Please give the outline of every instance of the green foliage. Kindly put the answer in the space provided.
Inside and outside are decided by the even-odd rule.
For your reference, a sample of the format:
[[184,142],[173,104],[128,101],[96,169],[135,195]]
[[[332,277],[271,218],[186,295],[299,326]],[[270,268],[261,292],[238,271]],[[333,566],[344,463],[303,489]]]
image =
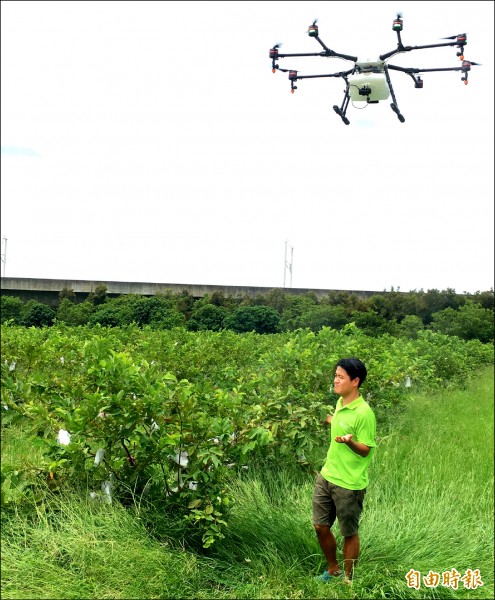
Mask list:
[[[56,321],[70,325],[97,324],[114,327],[127,326],[132,323],[155,329],[169,329],[185,327],[193,331],[230,329],[239,333],[247,332],[270,333],[308,328],[316,332],[323,327],[341,328],[353,321],[369,335],[381,335],[385,333],[413,339],[419,330],[430,326],[439,331],[453,331],[467,340],[475,336],[486,342],[492,327],[485,328],[480,321],[486,321],[493,312],[493,291],[479,293],[469,296],[457,294],[451,289],[402,293],[393,290],[362,299],[355,292],[331,291],[321,300],[312,292],[294,295],[287,290],[277,288],[255,296],[225,297],[220,291],[196,299],[186,290],[177,295],[169,291],[149,297],[131,294],[110,298],[104,285],[99,285],[84,303],[76,304],[73,290],[61,290]],[[2,295],[2,323],[12,318],[14,323],[20,324],[23,305],[19,299],[8,300]],[[465,304],[472,304],[492,312],[480,314],[473,311],[459,312]],[[448,311],[444,317],[436,317],[436,323],[432,326],[433,316],[448,308],[457,314]],[[478,324],[469,325],[464,323],[471,315]],[[456,326],[449,326],[448,320],[457,322]]]
[[195,302],[194,296],[187,291],[188,290],[184,290],[179,294],[177,296],[177,307],[180,312],[183,313],[186,318],[189,318],[194,308]]
[[239,333],[249,332],[253,331],[260,334],[275,333],[280,331],[280,317],[277,311],[272,308],[264,306],[243,306],[235,309],[226,316],[225,323],[225,327]]
[[493,288],[489,291],[481,292],[476,292],[470,299],[484,308],[494,310],[495,306],[495,294]]
[[465,298],[456,294],[453,289],[449,289],[441,291],[435,289],[431,289],[426,292],[422,290],[415,294],[416,306],[415,314],[417,314],[422,320],[425,325],[428,325],[432,319],[433,313],[438,312],[446,308],[451,308],[456,310],[465,302]]
[[95,309],[92,313],[89,319],[89,324],[99,324],[103,326],[109,326],[116,327],[130,324],[133,320],[132,307],[122,303],[118,304],[114,302],[110,303],[97,304]]
[[439,312],[433,313],[432,318],[431,328],[436,331],[449,335],[454,335],[466,340],[477,339],[485,343],[493,340],[494,336],[494,313],[493,309],[485,308],[474,302],[469,301],[457,310],[451,308],[447,308]]
[[[429,330],[418,331],[416,340],[389,336],[369,337],[352,323],[339,330],[323,327],[316,333],[308,329],[269,335],[203,331],[141,329],[134,325],[123,328],[97,326],[72,328],[58,324],[51,328],[25,328],[12,325],[2,325],[2,405],[7,408],[1,426],[26,422],[33,423],[32,447],[41,453],[36,469],[52,489],[63,489],[77,482],[88,486],[104,499],[114,497],[128,505],[135,494],[144,494],[171,519],[180,517],[205,548],[223,537],[232,501],[229,484],[234,473],[255,464],[298,465],[303,469],[319,468],[315,456],[327,442],[322,420],[336,405],[331,389],[336,360],[343,356],[360,356],[368,367],[369,377],[361,390],[375,411],[382,428],[389,410],[406,402],[411,390],[404,383],[410,379],[414,390],[425,386],[430,392],[441,387],[462,384],[480,365],[493,363],[493,345],[474,340],[466,341]],[[7,505],[26,497],[30,476],[13,460],[3,474],[4,500]],[[61,428],[70,433],[70,443],[65,446],[56,440]],[[112,497],[99,490],[111,490]]]
[[187,324],[189,329],[192,331],[197,331],[206,330],[219,331],[223,329],[227,311],[223,306],[217,306],[213,304],[206,304],[193,310],[190,318]]
[[67,298],[63,298],[60,302],[56,312],[56,320],[70,326],[75,326],[84,325],[88,323],[94,310],[94,306],[91,302],[87,301],[77,304]]
[[369,310],[365,312],[357,311],[352,312],[351,318],[358,328],[362,329],[366,334],[372,336],[395,332],[395,321],[390,321],[388,320],[380,314],[373,310]]
[[410,314],[412,315],[406,315],[402,320],[400,324],[397,328],[397,335],[405,337],[411,339],[417,339],[418,333],[420,331],[424,328],[421,318],[416,315]]
[[40,327],[52,325],[55,317],[55,310],[49,306],[38,302],[34,300],[29,300],[22,308],[20,318],[20,324],[29,327]]
[[15,296],[1,295],[0,298],[0,311],[1,323],[4,323],[10,320],[19,325],[21,320],[21,315],[23,307],[23,303],[21,299]]
[[69,300],[71,302],[75,302],[76,300],[76,295],[73,289],[65,288],[63,288],[59,293],[59,302],[63,301],[65,299]]
[[340,329],[345,325],[350,322],[350,317],[343,305],[324,305],[320,306],[316,306],[307,312],[303,313],[297,321],[300,328],[309,328],[314,331],[318,331],[323,327],[328,327],[336,329]]
[[95,287],[94,291],[89,294],[87,300],[96,306],[99,306],[107,301],[107,285],[101,284]]

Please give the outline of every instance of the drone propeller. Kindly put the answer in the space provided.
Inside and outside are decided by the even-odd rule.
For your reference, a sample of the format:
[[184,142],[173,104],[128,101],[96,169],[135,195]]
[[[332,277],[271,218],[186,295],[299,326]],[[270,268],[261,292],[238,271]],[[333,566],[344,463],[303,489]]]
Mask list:
[[318,18],[315,18],[312,24],[312,25],[309,26],[306,32],[309,36],[314,37],[318,37],[318,25],[317,27]]
[[463,77],[461,79],[464,83],[466,86],[468,83],[468,73],[471,69],[471,66],[481,66],[481,64],[476,62],[472,61],[463,60],[461,69],[463,73]]
[[403,27],[402,13],[398,12],[396,16],[396,18],[393,22],[393,28],[392,26],[393,31],[399,32],[402,31]]
[[275,73],[278,67],[275,62],[278,58],[278,50],[282,43],[276,43],[269,51],[269,56],[272,60],[272,72]]
[[457,44],[457,48],[461,49],[460,50],[456,55],[461,59],[459,60],[464,60],[464,54],[463,56],[464,47],[467,43],[467,36],[466,32],[461,34],[457,34],[457,35],[440,38],[440,39],[451,40],[456,40]]

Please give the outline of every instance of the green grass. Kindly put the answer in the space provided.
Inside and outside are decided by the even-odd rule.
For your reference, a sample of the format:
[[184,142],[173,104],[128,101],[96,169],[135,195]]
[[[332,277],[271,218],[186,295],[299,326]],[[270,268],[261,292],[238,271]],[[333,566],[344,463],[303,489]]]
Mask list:
[[[390,435],[381,441],[370,469],[370,481],[360,528],[361,554],[353,586],[316,584],[311,577],[323,571],[324,561],[311,525],[312,474],[297,474],[291,469],[280,472],[253,470],[234,483],[235,502],[225,539],[209,550],[199,552],[181,544],[180,537],[173,535],[175,524],[143,503],[139,513],[117,505],[95,504],[76,492],[51,499],[40,507],[4,511],[2,519],[2,598],[22,599],[33,598],[335,598],[494,598],[493,505],[493,373],[487,369],[481,378],[470,381],[466,390],[416,396],[402,415],[398,417]],[[484,586],[468,591],[461,580],[457,591],[447,587],[408,589],[405,575],[411,568],[425,575],[431,570],[441,574],[454,568],[463,576],[467,569],[480,569]],[[21,429],[6,428],[2,447],[3,459],[36,462],[23,441]],[[343,542],[336,533],[340,550]]]

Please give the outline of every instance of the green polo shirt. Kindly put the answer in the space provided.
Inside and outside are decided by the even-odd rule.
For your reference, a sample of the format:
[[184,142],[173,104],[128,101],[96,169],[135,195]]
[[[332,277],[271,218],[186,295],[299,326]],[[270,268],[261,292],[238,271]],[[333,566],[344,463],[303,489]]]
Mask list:
[[[359,397],[344,407],[342,403],[342,398],[339,398],[331,423],[331,441],[326,460],[321,472],[322,476],[328,481],[343,488],[354,490],[360,490],[366,488],[368,484],[368,467],[374,453],[375,444],[376,422],[374,413],[363,397]],[[364,444],[372,448],[366,458],[359,455],[349,448],[347,444],[335,442],[335,437],[345,435],[352,432],[354,441]]]

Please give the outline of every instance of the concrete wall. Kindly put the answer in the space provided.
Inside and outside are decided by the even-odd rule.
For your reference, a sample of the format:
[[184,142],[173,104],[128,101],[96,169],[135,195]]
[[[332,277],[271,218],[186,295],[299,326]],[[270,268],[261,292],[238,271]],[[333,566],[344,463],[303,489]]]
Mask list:
[[103,281],[76,280],[66,279],[42,279],[1,277],[1,294],[17,296],[26,301],[33,299],[46,304],[57,305],[59,300],[58,295],[61,290],[70,289],[75,292],[77,301],[82,301],[100,285],[106,285],[108,296],[113,297],[126,294],[133,294],[148,296],[169,292],[176,295],[186,290],[196,298],[201,298],[206,294],[221,293],[226,297],[253,297],[257,295],[269,293],[272,289],[280,289],[291,295],[302,295],[309,292],[313,293],[320,299],[326,297],[329,292],[342,291],[355,294],[363,299],[382,292],[368,291],[316,289],[308,288],[274,288],[264,287],[185,284]]

